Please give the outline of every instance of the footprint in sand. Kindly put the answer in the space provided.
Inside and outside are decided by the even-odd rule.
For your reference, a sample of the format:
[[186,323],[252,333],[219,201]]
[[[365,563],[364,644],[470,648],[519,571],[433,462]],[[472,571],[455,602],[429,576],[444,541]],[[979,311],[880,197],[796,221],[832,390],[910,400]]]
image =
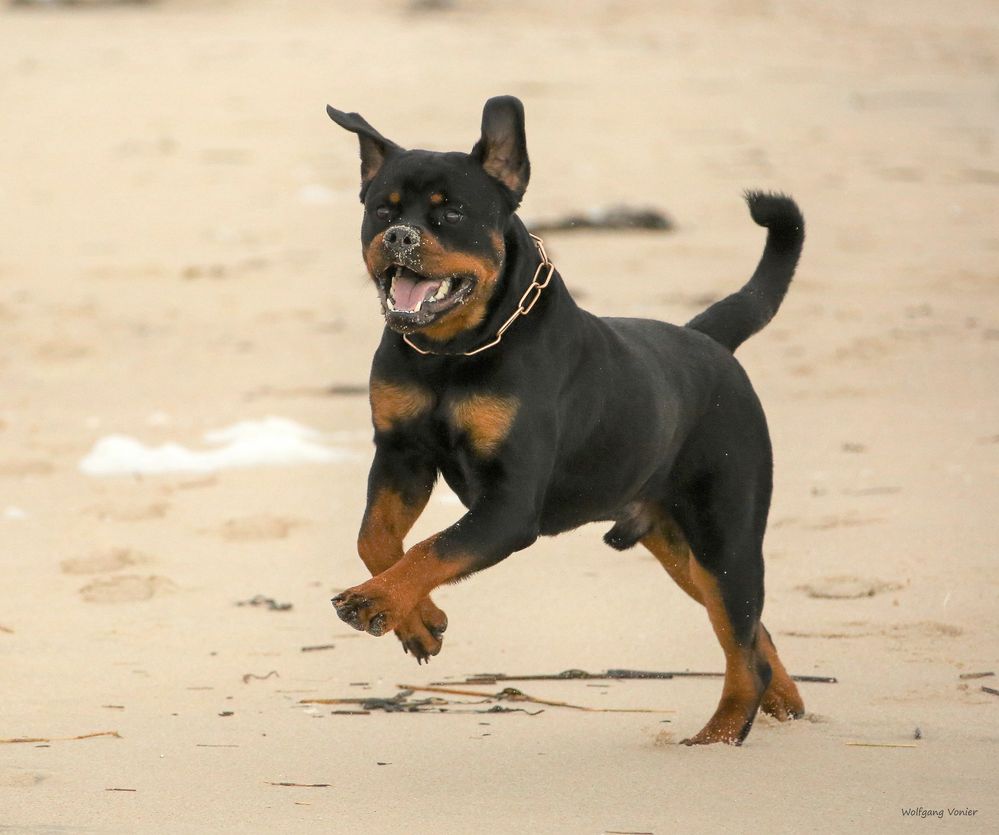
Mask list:
[[84,601],[98,603],[120,603],[142,601],[176,590],[176,585],[168,578],[157,576],[119,575],[114,577],[95,580],[80,589],[80,593]]
[[15,477],[48,475],[52,473],[54,468],[50,462],[39,459],[16,459],[0,461],[0,477]]
[[835,576],[817,580],[797,587],[809,597],[817,599],[857,599],[875,596],[879,594],[902,589],[902,584],[874,579],[867,579],[850,576]]
[[291,531],[306,524],[304,520],[288,517],[260,514],[227,520],[218,532],[224,539],[235,542],[242,542],[281,539],[286,538]]
[[813,530],[829,530],[847,527],[856,527],[877,524],[884,521],[882,517],[864,516],[850,512],[846,514],[826,516],[809,522],[803,526]]
[[93,353],[91,348],[82,344],[62,339],[48,341],[37,346],[34,355],[40,360],[48,362],[59,362],[70,361],[83,358]]
[[125,505],[119,505],[108,503],[100,504],[89,507],[84,512],[96,516],[101,520],[129,522],[163,518],[170,507],[170,503],[163,501],[149,503]]
[[148,557],[130,548],[116,547],[107,550],[97,551],[88,556],[63,560],[60,564],[61,572],[69,574],[91,574],[113,572],[131,566],[150,561]]
[[10,788],[27,787],[35,786],[46,780],[50,775],[40,772],[14,767],[0,768],[0,787]]
[[956,638],[964,634],[964,630],[954,625],[932,621],[878,625],[863,621],[850,621],[842,624],[843,631],[782,631],[781,635],[800,638],[849,639],[879,637],[886,637],[905,643],[918,639]]
[[882,631],[885,635],[902,640],[907,640],[919,638],[935,639],[940,638],[953,638],[965,634],[962,628],[949,624],[932,621],[921,621],[913,623],[893,624]]

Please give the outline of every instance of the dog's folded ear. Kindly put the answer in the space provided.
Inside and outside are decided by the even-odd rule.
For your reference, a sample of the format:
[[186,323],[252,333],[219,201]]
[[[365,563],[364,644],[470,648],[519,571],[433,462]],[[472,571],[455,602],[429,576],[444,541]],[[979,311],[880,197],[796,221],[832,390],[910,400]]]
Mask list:
[[524,109],[520,100],[512,96],[500,96],[489,99],[485,104],[482,117],[481,137],[472,150],[471,157],[477,161],[490,176],[497,180],[510,191],[514,199],[514,209],[520,202],[529,182],[530,168],[526,144]]
[[384,137],[357,113],[345,113],[327,105],[327,113],[332,120],[345,129],[358,135],[360,146],[361,168],[361,190],[360,197],[363,202],[367,188],[386,160],[393,154],[402,150],[399,146]]

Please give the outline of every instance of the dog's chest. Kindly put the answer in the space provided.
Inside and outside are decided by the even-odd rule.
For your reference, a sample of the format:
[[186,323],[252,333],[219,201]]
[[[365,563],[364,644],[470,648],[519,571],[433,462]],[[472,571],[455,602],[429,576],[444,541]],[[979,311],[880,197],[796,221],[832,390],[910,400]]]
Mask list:
[[497,394],[484,390],[460,389],[437,394],[429,388],[413,383],[390,383],[375,380],[371,385],[371,403],[373,424],[379,432],[397,434],[402,438],[411,437],[414,442],[430,443],[442,454],[465,452],[478,461],[488,461],[496,457],[509,436],[520,408],[519,400],[513,396]]

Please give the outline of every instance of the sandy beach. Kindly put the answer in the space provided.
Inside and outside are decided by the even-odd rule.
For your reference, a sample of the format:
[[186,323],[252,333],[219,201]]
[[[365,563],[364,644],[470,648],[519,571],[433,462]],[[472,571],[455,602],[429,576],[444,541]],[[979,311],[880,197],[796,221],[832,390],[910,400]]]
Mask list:
[[[791,0],[547,4],[381,0],[372,3],[164,0],[160,3],[5,5],[0,9],[0,380],[0,831],[23,833],[615,833],[999,831],[999,524],[999,8],[988,0],[822,4]],[[784,725],[761,716],[743,747],[679,745],[711,716],[722,685],[717,677],[459,684],[476,673],[537,674],[568,670],[721,671],[724,659],[704,614],[643,550],[610,551],[595,525],[545,541],[434,597],[450,618],[443,653],[421,668],[391,638],[356,633],[337,619],[328,598],[366,578],[355,548],[371,448],[366,379],[383,323],[360,257],[357,143],[325,117],[325,104],[357,112],[402,146],[470,150],[485,99],[506,92],[524,100],[533,173],[521,216],[542,219],[621,203],[659,208],[675,223],[671,232],[549,232],[547,250],[581,304],[596,313],[684,321],[747,280],[764,243],[740,196],[746,187],[788,191],[803,208],[809,231],[797,277],[776,320],[738,351],[767,411],[775,452],[775,489],[767,540],[767,623],[791,674],[835,677],[836,683],[801,683],[808,716]],[[205,469],[113,474],[80,467],[104,439],[122,435],[146,450],[174,443]],[[284,463],[249,463],[211,432],[268,420],[315,453]],[[411,541],[452,524],[462,510],[446,489],[437,491]],[[402,689],[437,683],[483,697],[412,691],[409,711],[387,711]],[[491,698],[506,686],[562,706]]]

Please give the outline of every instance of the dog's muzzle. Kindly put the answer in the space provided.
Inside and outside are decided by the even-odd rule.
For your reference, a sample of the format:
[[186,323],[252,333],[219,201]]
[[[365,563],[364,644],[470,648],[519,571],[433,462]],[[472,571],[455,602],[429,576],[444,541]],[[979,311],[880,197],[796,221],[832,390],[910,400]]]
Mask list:
[[402,224],[398,224],[387,229],[383,235],[383,245],[392,258],[401,262],[408,260],[419,246],[421,238],[419,230],[413,226]]

